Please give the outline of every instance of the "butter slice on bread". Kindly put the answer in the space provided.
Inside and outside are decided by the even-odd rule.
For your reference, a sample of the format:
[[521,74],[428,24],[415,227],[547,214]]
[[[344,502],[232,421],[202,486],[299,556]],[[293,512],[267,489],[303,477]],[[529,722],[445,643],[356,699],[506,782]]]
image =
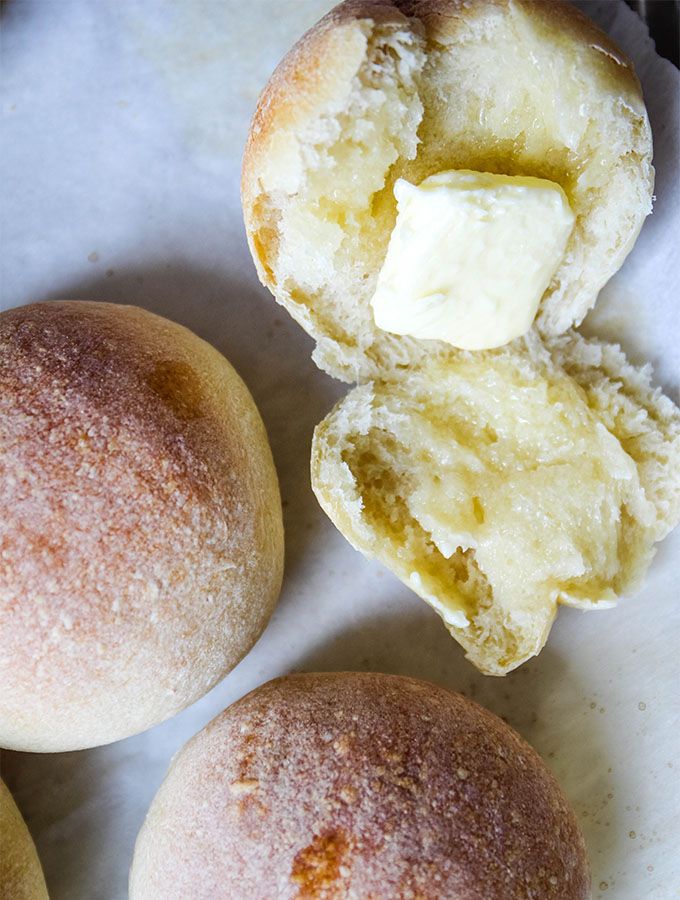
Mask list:
[[[559,0],[352,0],[335,8],[298,42],[270,78],[253,120],[244,159],[242,196],[247,235],[260,278],[316,341],[314,359],[320,367],[341,380],[360,383],[317,428],[312,451],[312,484],[321,504],[341,532],[367,556],[378,558],[436,609],[475,665],[486,673],[505,674],[541,650],[560,603],[587,609],[611,605],[638,585],[653,555],[653,546],[680,520],[680,411],[650,385],[649,371],[632,367],[617,347],[580,337],[574,330],[628,254],[651,207],[653,180],[651,132],[638,80],[629,59],[577,9]],[[551,185],[574,222],[564,245],[551,233],[544,243],[562,258],[525,267],[519,253],[541,254],[540,231],[521,195]],[[548,286],[538,298],[498,288],[522,270]],[[449,299],[467,316],[480,282],[489,292],[466,322],[456,322]],[[507,234],[508,246],[484,255],[485,243]],[[418,199],[415,214],[397,207],[397,197]],[[457,270],[437,275],[437,266],[455,258]],[[470,186],[480,198],[455,193]],[[468,264],[479,258],[479,279]]]

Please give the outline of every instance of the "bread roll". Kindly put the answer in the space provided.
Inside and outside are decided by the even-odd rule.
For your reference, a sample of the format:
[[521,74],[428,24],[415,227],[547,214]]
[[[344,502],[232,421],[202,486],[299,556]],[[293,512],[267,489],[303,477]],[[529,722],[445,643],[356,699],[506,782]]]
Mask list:
[[460,169],[545,178],[563,187],[577,220],[562,260],[541,300],[536,324],[544,334],[554,335],[581,321],[605,282],[621,266],[651,208],[653,181],[651,132],[639,84],[630,62],[605,34],[570,4],[553,0],[350,0],[334,9],[300,40],[278,67],[262,95],[253,120],[244,157],[242,195],[248,240],[262,282],[316,340],[315,360],[324,370],[345,381],[366,380],[447,351],[446,344],[390,334],[375,327],[370,303],[397,213],[392,187],[399,176],[415,184],[441,170]]
[[349,541],[367,556],[379,559],[435,609],[475,666],[487,674],[503,675],[538,653],[545,643],[559,603],[586,610],[607,607],[637,587],[653,555],[653,543],[662,539],[680,520],[680,412],[669,399],[650,387],[649,371],[632,368],[618,348],[570,333],[544,346],[534,334],[499,350],[436,358],[400,381],[367,383],[350,392],[315,430],[312,454],[312,484],[322,507]]
[[[316,340],[315,361],[335,377],[361,383],[316,430],[312,456],[312,482],[320,503],[345,536],[366,555],[380,559],[437,610],[478,669],[501,675],[539,653],[560,603],[587,609],[609,605],[636,587],[652,556],[652,548],[680,519],[679,411],[650,387],[648,372],[634,370],[616,348],[583,340],[570,330],[590,309],[601,287],[621,265],[652,206],[651,131],[631,61],[579,11],[560,0],[350,0],[331,11],[287,55],[264,90],[252,123],[243,165],[242,200],[250,247],[262,281]],[[481,172],[546,179],[554,198],[566,196],[575,219],[562,259],[541,299],[534,327],[498,352],[462,353],[443,342],[409,337],[409,291],[419,296],[413,317],[436,334],[450,291],[478,283],[457,243],[461,283],[438,278],[435,261],[446,260],[446,243],[429,248],[412,229],[434,208],[460,226],[464,209],[474,225],[486,216],[521,223],[526,205],[494,213],[496,200],[483,204]],[[396,219],[395,183],[399,177],[416,186],[435,174],[453,191],[451,170],[463,173],[481,197],[467,206],[422,206],[402,223],[383,304],[398,304],[399,336],[377,328],[370,305]],[[466,346],[491,346],[483,314],[461,313]],[[524,323],[526,298],[495,299],[510,319],[498,333],[517,334],[511,311]],[[399,264],[416,274],[400,296]],[[520,277],[511,252],[502,251],[496,259]],[[482,236],[468,257],[484,264]],[[501,295],[502,275],[491,264],[493,290]],[[420,285],[419,260],[429,272]],[[471,320],[483,333],[466,334]]]
[[230,707],[187,744],[175,759],[150,809],[136,845],[130,880],[130,900],[243,900],[255,898],[422,898],[426,900],[517,900],[529,897],[545,900],[583,900],[590,895],[586,849],[574,814],[540,757],[503,721],[464,697],[432,684],[402,677],[369,673],[298,674],[267,683]]
[[0,534],[0,746],[29,751],[63,751],[102,744],[136,733],[174,714],[202,696],[245,655],[267,624],[281,585],[283,544],[280,497],[266,433],[250,394],[231,366],[218,352],[183,327],[140,309],[101,303],[50,302],[0,313],[0,491],[3,501]]
[[34,844],[18,809],[6,785],[0,779],[0,900],[49,900],[42,870]]

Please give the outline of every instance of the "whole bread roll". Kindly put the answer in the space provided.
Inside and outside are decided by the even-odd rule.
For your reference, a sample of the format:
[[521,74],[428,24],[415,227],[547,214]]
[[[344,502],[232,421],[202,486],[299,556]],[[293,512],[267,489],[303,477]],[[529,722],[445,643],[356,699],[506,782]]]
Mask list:
[[0,900],[48,900],[48,895],[42,870],[35,847],[21,814],[4,782],[0,778]]
[[534,750],[499,718],[460,695],[430,683],[402,677],[370,673],[327,673],[291,675],[265,684],[230,707],[187,744],[174,761],[152,805],[138,838],[130,878],[130,900],[253,900],[257,898],[422,898],[428,900],[517,900],[524,898],[583,900],[589,896],[589,876],[585,845],[575,817],[557,783]]
[[380,560],[435,609],[475,666],[487,674],[504,675],[538,653],[544,645],[560,603],[585,610],[607,608],[639,585],[654,553],[653,546],[680,521],[680,409],[651,386],[648,369],[634,369],[617,347],[569,333],[545,345],[533,334],[499,350],[435,358],[399,381],[367,383],[352,390],[316,429],[312,449],[312,485],[321,505],[349,542],[366,555]]
[[277,479],[264,427],[249,391],[227,361],[212,347],[181,326],[138,308],[90,302],[49,302],[0,313],[0,563],[0,746],[29,751],[62,751],[98,745],[134,734],[172,715],[202,696],[245,655],[266,626],[281,586],[283,549],[282,521]]
[[651,130],[633,65],[604,33],[570,4],[554,0],[348,0],[330,12],[296,44],[276,70],[261,97],[250,130],[243,166],[242,199],[249,244],[262,282],[316,340],[315,360],[324,370],[345,381],[364,380],[448,351],[445,343],[386,333],[375,326],[370,304],[397,214],[393,188],[398,177],[417,185],[433,173],[454,169],[543,178],[562,186],[577,219],[562,258],[541,301],[536,324],[545,335],[560,334],[583,319],[603,285],[622,264],[651,208],[653,181]]

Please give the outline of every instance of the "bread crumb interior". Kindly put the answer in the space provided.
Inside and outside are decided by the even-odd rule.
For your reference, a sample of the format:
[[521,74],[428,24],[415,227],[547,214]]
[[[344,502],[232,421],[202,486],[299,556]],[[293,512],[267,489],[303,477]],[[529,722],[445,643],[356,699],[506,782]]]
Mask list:
[[323,441],[348,470],[360,501],[356,515],[372,534],[371,551],[442,615],[445,622],[481,669],[500,675],[539,651],[559,603],[585,609],[610,606],[637,583],[652,555],[656,511],[642,487],[636,462],[591,409],[582,389],[559,371],[511,350],[459,355],[444,362],[437,360],[402,382],[380,385],[357,389],[353,397],[364,409],[352,409],[352,393],[325,426],[337,436]]
[[[353,23],[352,47],[361,40],[356,72],[342,95],[327,103],[325,112],[286,136],[296,147],[298,167],[294,179],[268,175],[262,181],[253,243],[277,293],[283,293],[318,341],[317,362],[347,380],[362,379],[364,373],[404,366],[436,351],[437,344],[382,332],[374,325],[370,302],[397,214],[392,185],[399,176],[414,184],[442,170],[463,169],[511,175],[532,175],[561,185],[578,219],[563,258],[544,296],[537,321],[549,333],[558,333],[582,318],[636,236],[641,205],[649,209],[648,129],[643,108],[634,109],[622,96],[608,55],[575,50],[572,37],[544,24],[540,13],[530,16],[519,3],[506,7],[483,3],[448,22],[449,36],[440,45],[431,33],[427,46],[414,19],[411,27],[360,20]],[[343,46],[346,57],[351,40],[348,35]]]

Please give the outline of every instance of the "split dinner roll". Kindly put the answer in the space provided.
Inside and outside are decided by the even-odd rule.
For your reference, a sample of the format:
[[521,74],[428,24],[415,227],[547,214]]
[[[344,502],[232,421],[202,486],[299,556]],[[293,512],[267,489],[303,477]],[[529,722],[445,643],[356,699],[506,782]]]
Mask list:
[[[653,181],[651,133],[639,83],[630,62],[604,33],[570,4],[553,0],[350,0],[337,6],[296,44],[274,73],[260,99],[245,151],[242,182],[243,211],[251,250],[262,282],[316,340],[315,360],[327,372],[346,381],[363,380],[447,351],[448,344],[390,333],[375,326],[371,302],[396,219],[395,183],[400,179],[417,186],[432,175],[458,170],[545,179],[567,198],[576,222],[541,299],[536,322],[543,334],[557,334],[583,319],[604,283],[620,268],[651,208]],[[489,263],[480,259],[480,276]],[[433,211],[432,234],[438,214]]]
[[541,651],[560,604],[584,610],[609,608],[638,587],[654,554],[654,546],[680,521],[680,409],[650,384],[650,371],[631,366],[618,347],[570,333],[543,344],[533,332],[501,349],[431,359],[401,380],[369,382],[352,390],[315,430],[312,451],[312,485],[322,507],[352,544],[370,558],[377,558],[438,612],[453,637],[464,647],[469,660],[485,674],[504,675]]
[[35,847],[21,814],[4,782],[0,779],[0,900],[48,900],[48,895],[42,870]]
[[377,558],[435,609],[474,665],[487,674],[503,675],[541,651],[560,603],[583,609],[605,608],[637,588],[659,542],[680,520],[680,412],[651,385],[649,370],[632,367],[617,347],[583,339],[573,331],[628,253],[652,204],[651,133],[640,89],[630,61],[581,12],[559,0],[351,0],[330,11],[285,57],[261,95],[244,156],[242,199],[250,246],[261,280],[316,340],[315,361],[333,376],[360,383],[316,429],[312,452],[312,485],[321,505],[346,538],[369,558]]
[[48,302],[0,313],[0,490],[3,498],[0,544],[0,746],[27,751],[63,751],[99,745],[139,732],[173,715],[203,695],[244,656],[264,629],[276,601],[282,577],[283,537],[278,483],[264,427],[248,389],[221,354],[183,327],[135,307],[86,302]]
[[418,897],[430,900],[518,900],[524,898],[583,900],[589,896],[589,874],[584,842],[575,817],[556,782],[534,750],[500,719],[458,694],[429,683],[408,678],[371,673],[299,674],[274,680],[247,695],[215,719],[179,752],[151,807],[137,841],[130,880],[130,900],[254,900],[258,898],[377,898]]

